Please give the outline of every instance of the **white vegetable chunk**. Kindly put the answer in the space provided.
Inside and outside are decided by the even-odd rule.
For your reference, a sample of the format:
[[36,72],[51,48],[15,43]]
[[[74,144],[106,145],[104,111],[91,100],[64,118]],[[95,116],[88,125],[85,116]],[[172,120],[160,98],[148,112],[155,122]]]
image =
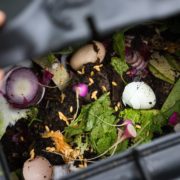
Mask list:
[[122,100],[125,106],[128,105],[134,109],[151,109],[156,103],[156,98],[155,94],[150,86],[143,82],[132,82],[127,85],[126,86],[123,92],[122,96]]
[[5,132],[8,125],[14,125],[16,121],[22,118],[26,118],[27,117],[28,109],[18,109],[12,108],[2,94],[0,94],[0,138],[2,137]]

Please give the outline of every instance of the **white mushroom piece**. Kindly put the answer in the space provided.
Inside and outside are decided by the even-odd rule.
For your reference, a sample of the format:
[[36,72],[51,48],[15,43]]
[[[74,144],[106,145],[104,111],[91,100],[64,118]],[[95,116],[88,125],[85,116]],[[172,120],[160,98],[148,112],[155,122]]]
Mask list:
[[100,42],[94,41],[90,44],[85,45],[75,52],[70,60],[70,64],[73,69],[76,70],[80,69],[83,65],[89,63],[93,63],[98,62],[96,61],[102,62],[105,56],[106,52],[104,45]]
[[128,105],[134,109],[151,109],[156,103],[156,98],[155,94],[150,86],[143,82],[132,82],[127,85],[126,85],[122,95],[122,100],[125,106]]
[[43,157],[39,156],[37,156],[37,157],[33,159],[29,159],[25,161],[23,168],[23,175],[25,180],[50,180],[52,179],[52,175],[53,169],[51,165],[47,159]]

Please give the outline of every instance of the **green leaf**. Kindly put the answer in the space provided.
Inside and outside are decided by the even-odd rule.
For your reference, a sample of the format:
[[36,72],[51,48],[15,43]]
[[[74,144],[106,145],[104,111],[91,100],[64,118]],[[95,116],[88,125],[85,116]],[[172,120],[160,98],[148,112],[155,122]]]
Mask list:
[[123,77],[123,73],[127,71],[129,68],[126,62],[121,59],[117,57],[112,57],[111,62],[111,64],[115,71],[121,76],[122,80],[124,80]]
[[126,109],[120,112],[120,117],[124,119],[127,119],[132,120],[135,125],[138,125],[142,128],[136,128],[137,133],[137,137],[133,140],[133,143],[135,143],[139,142],[139,144],[143,143],[148,142],[152,139],[153,135],[153,133],[158,131],[161,132],[161,130],[162,124],[158,123],[157,125],[156,120],[155,116],[156,117],[160,112],[159,110],[154,110],[156,109],[150,110],[138,110],[130,109]]
[[[168,109],[167,110],[162,112],[161,110],[161,113],[155,116],[156,121],[155,122],[154,124],[157,126],[154,126],[158,128],[160,125],[163,126],[168,124],[168,120],[169,118],[173,113],[174,112],[179,112],[180,114],[180,100],[178,101],[176,101],[173,106],[172,106]],[[158,129],[157,131],[159,131]]]
[[180,100],[180,79],[178,79],[178,80],[174,86],[165,102],[162,107],[161,110],[163,112],[167,111],[168,109],[172,107],[175,103],[175,102]]
[[54,63],[56,62],[56,58],[53,54],[49,54],[47,57],[47,62],[49,67],[50,66]]
[[[115,141],[117,137],[116,127],[111,126],[108,124],[115,124],[116,122],[115,116],[113,115],[114,111],[110,106],[111,102],[108,93],[107,93],[103,95],[99,98],[99,99],[92,103],[88,105],[82,107],[81,112],[77,119],[72,122],[66,129],[65,127],[65,137],[69,139],[73,142],[75,140],[79,139],[83,136],[86,136],[85,137],[89,143],[88,146],[92,148],[96,153],[100,154],[102,153],[110,147]],[[81,149],[85,145],[80,141],[79,140],[77,144],[77,148]]]
[[125,43],[124,32],[117,32],[119,33],[115,33],[113,37],[113,48],[115,52],[119,55],[124,62],[125,62]]
[[66,138],[70,139],[71,138],[76,135],[79,135],[83,133],[84,131],[85,133],[86,123],[87,123],[86,121],[88,114],[88,110],[89,112],[90,105],[85,105],[87,106],[83,106],[81,109],[81,112],[77,119],[76,119],[73,121],[71,123],[68,127],[65,128],[65,134]]
[[112,57],[111,62],[111,64],[115,71],[120,75],[121,79],[125,82],[123,78],[123,73],[127,71],[129,68],[126,62],[125,57],[125,41],[124,32],[117,32],[119,33],[115,33],[113,37],[113,48],[117,55],[119,55],[119,57]]

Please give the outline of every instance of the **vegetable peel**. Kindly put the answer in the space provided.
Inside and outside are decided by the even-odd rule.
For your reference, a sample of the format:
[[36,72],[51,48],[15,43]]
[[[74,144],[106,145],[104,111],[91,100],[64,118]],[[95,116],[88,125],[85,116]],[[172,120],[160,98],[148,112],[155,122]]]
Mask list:
[[63,158],[65,162],[68,162],[75,159],[79,157],[80,153],[79,150],[75,150],[66,142],[64,137],[62,133],[59,131],[48,131],[50,132],[46,132],[41,136],[44,138],[50,138],[54,141],[55,147],[55,152],[60,153],[63,155]]

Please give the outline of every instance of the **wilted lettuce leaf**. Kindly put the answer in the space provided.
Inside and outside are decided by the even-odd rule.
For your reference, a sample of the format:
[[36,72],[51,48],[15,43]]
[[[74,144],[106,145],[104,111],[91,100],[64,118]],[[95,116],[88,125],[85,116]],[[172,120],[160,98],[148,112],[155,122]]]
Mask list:
[[[78,146],[78,148],[84,147],[84,143],[87,143],[82,141],[82,136],[89,142],[88,146],[90,146],[96,153],[100,154],[102,153],[110,147],[115,141],[117,137],[117,135],[116,128],[109,125],[107,123],[111,124],[115,124],[115,116],[113,115],[114,111],[110,106],[110,99],[108,94],[107,93],[103,95],[99,98],[99,99],[92,103],[83,107],[82,106],[81,112],[77,119],[72,122],[65,130],[65,137],[68,139],[72,140],[72,143],[76,138],[76,143]],[[77,144],[77,140],[78,138],[78,142]]]
[[142,128],[136,128],[137,133],[137,137],[132,141],[135,143],[143,143],[148,142],[152,139],[153,135],[153,133],[158,131],[159,133],[161,130],[161,124],[157,122],[155,117],[159,114],[159,110],[154,110],[156,109],[150,110],[136,110],[132,109],[128,108],[130,109],[126,109],[120,112],[120,117],[124,118],[122,119],[127,119],[132,120],[135,125],[138,125]]
[[[176,102],[176,101],[180,101],[180,79],[178,79],[178,80],[171,91],[168,97],[163,105],[161,109],[162,112],[164,112],[171,108]],[[179,107],[179,112],[180,110],[180,105]]]

